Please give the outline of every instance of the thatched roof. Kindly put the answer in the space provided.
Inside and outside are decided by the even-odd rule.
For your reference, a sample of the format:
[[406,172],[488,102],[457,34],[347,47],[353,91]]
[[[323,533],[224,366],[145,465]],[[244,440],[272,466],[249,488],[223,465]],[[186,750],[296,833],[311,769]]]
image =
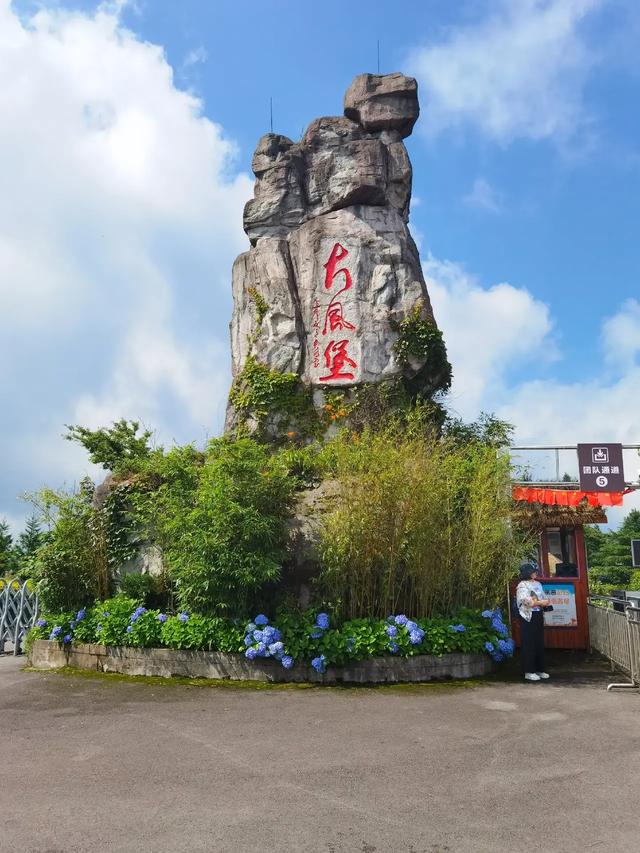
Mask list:
[[527,503],[523,501],[515,501],[513,509],[513,518],[516,524],[523,528],[540,531],[547,527],[571,526],[579,526],[587,524],[607,524],[607,519],[604,509],[599,506],[590,506],[585,500],[575,507],[553,506],[536,503]]

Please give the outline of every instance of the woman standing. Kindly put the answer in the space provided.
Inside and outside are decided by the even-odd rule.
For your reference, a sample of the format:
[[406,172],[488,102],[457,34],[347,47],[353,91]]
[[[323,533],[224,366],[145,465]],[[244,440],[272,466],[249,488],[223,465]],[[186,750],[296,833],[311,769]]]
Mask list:
[[520,581],[516,590],[516,600],[520,619],[521,657],[525,680],[532,681],[539,681],[550,677],[544,670],[544,625],[543,608],[549,606],[550,602],[544,596],[544,591],[541,583],[537,580],[538,574],[537,567],[531,563],[523,563],[520,568]]

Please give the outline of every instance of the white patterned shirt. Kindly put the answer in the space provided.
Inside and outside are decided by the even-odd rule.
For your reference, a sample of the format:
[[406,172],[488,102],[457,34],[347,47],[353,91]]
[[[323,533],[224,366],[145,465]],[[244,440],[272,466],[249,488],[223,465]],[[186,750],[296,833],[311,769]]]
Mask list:
[[544,589],[539,581],[523,580],[518,585],[516,591],[516,601],[520,615],[525,621],[531,621],[532,616],[532,612],[541,610],[541,608],[534,603],[545,598]]

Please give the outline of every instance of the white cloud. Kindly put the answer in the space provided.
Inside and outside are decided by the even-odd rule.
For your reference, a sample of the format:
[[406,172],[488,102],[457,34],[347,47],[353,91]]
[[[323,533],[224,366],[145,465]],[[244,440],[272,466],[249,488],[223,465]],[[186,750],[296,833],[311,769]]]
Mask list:
[[502,209],[502,203],[499,192],[487,181],[482,176],[475,179],[471,191],[463,198],[463,202],[469,206],[493,213],[499,213]]
[[537,139],[553,138],[563,143],[589,121],[583,101],[584,85],[591,69],[598,60],[598,52],[582,37],[581,26],[588,15],[606,4],[607,0],[502,0],[489,4],[492,13],[479,23],[447,33],[441,41],[415,50],[410,57],[410,68],[426,91],[424,98],[427,108],[424,126],[430,134],[465,125],[473,125],[490,138],[505,144],[518,137]]
[[189,51],[182,63],[182,68],[187,68],[196,65],[206,63],[208,56],[206,49],[202,46],[198,47]]
[[[521,445],[574,445],[580,442],[620,442],[624,444],[640,444],[640,372],[637,356],[640,351],[640,306],[636,300],[627,300],[615,314],[602,322],[604,355],[611,368],[572,382],[555,379],[524,379],[513,371],[526,365],[528,374],[535,375],[539,365],[562,358],[551,338],[553,324],[548,307],[523,289],[504,283],[485,288],[457,264],[429,258],[423,266],[436,318],[443,332],[453,370],[453,386],[448,405],[452,411],[466,419],[475,419],[480,411],[493,412],[515,426],[515,443]],[[551,478],[556,474],[554,453],[522,454],[518,462],[532,465],[534,476]],[[640,508],[640,494],[636,492],[625,498],[623,507],[608,510],[609,521],[615,527],[631,508]],[[625,473],[628,481],[638,479],[640,460],[636,451],[625,452]],[[575,453],[569,451],[560,453],[561,473],[578,474]]]
[[485,288],[459,265],[448,261],[441,262],[431,256],[423,266],[437,322],[443,332],[453,370],[453,383],[450,399],[451,408],[466,418],[474,419],[482,408],[495,408],[495,401],[503,395],[512,368],[535,360],[549,361],[557,356],[555,347],[549,336],[552,326],[548,307],[523,289],[504,283]]
[[177,88],[162,49],[140,40],[120,23],[121,2],[101,6],[95,13],[41,11],[27,20],[18,17],[8,0],[0,0],[0,160],[4,177],[0,201],[0,388],[4,418],[0,429],[3,475],[0,514],[20,515],[13,496],[49,481],[53,484],[76,474],[81,454],[60,438],[64,424],[83,420],[93,426],[121,417],[139,418],[158,429],[160,439],[192,440],[219,429],[229,379],[227,325],[230,308],[230,273],[233,257],[247,245],[241,227],[243,202],[252,195],[252,182],[247,175],[233,175],[235,148],[219,126],[203,116],[200,100]]
[[633,366],[640,351],[640,303],[635,299],[629,299],[623,305],[620,311],[603,323],[602,337],[606,361],[612,365],[616,365],[626,368]]

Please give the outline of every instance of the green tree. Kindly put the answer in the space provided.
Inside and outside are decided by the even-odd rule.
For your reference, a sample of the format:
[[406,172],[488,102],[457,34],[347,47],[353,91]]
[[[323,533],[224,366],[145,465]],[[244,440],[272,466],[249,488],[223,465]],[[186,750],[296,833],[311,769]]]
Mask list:
[[36,516],[32,515],[27,520],[24,531],[20,534],[16,548],[17,556],[21,575],[26,577],[31,574],[36,553],[43,544],[45,540],[45,535]]
[[591,532],[587,534],[587,543],[590,571],[590,578],[598,582],[609,584],[622,588],[628,588],[630,583],[633,571],[631,551],[631,539],[640,539],[640,511],[634,509],[626,517],[618,530],[598,534]]
[[98,464],[110,471],[116,471],[131,464],[133,460],[145,459],[152,453],[149,443],[152,433],[145,430],[139,435],[140,424],[136,421],[129,421],[122,419],[113,423],[112,427],[93,430],[77,425],[67,426],[66,440],[78,442],[88,451],[91,462]]
[[11,533],[7,522],[4,520],[0,522],[0,577],[7,577],[14,574],[17,568],[16,554]]

